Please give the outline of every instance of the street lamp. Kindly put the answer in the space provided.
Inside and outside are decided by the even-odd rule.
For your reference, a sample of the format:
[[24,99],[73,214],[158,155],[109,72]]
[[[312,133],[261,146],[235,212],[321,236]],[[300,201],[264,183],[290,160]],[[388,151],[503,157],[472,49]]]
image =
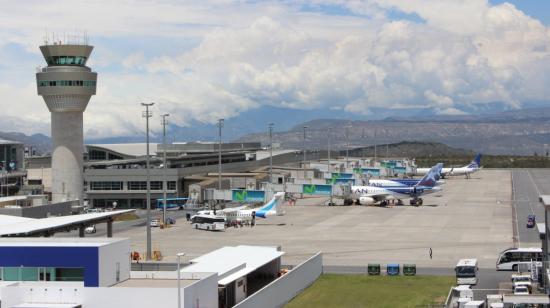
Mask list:
[[149,120],[152,116],[152,112],[149,111],[149,107],[154,106],[154,103],[141,103],[146,109],[142,114],[143,117],[146,118],[146,178],[147,194],[146,198],[147,204],[146,220],[147,240],[147,245],[146,260],[151,260],[151,214],[151,206],[150,183],[150,161],[149,138]]
[[269,164],[270,162],[269,175],[269,182],[270,188],[273,182],[272,175],[273,177],[272,167],[273,169],[273,161],[272,140],[272,136],[274,123],[270,123],[268,124],[269,136],[269,143],[270,155],[270,159]]
[[[327,135],[328,151],[328,155],[327,170],[330,178],[332,179],[331,166],[331,128],[330,126],[327,130]],[[332,194],[332,187],[333,183],[331,183],[330,194],[330,198],[329,205],[332,205],[333,201]]]
[[161,125],[163,125],[163,224],[166,224],[166,213],[167,203],[166,205],[167,199],[167,176],[166,171],[167,173],[167,168],[166,163],[167,165],[166,152],[166,128],[167,122],[166,117],[170,116],[168,114],[162,114],[161,116],[162,120],[161,121]]
[[306,128],[307,130],[308,126],[303,126],[303,160],[304,178],[305,178],[306,160]]
[[222,128],[224,125],[224,119],[218,119],[218,121],[217,126],[219,130],[219,136],[218,155],[218,190],[221,191],[222,187],[222,181],[221,177],[222,167]]
[[177,253],[177,278],[178,304],[178,308],[182,307],[181,306],[181,289],[180,284],[181,286],[180,279],[180,271],[181,257],[182,257],[186,254],[181,252],[179,253]]
[[345,132],[346,146],[346,168],[350,167],[349,166],[349,126],[348,124],[345,128]]

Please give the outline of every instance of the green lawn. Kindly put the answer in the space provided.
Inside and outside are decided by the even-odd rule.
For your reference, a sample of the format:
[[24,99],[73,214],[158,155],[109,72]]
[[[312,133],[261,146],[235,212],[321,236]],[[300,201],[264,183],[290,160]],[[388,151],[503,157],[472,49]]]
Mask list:
[[285,308],[326,307],[427,307],[431,305],[444,303],[450,288],[455,282],[455,277],[441,276],[398,276],[394,277],[384,276],[348,275],[324,274],[311,286],[285,306]]

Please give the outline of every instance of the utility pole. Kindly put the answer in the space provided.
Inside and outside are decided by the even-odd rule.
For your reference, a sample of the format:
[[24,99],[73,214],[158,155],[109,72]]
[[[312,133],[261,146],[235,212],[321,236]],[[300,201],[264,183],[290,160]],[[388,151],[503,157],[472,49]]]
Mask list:
[[222,187],[222,175],[221,177],[222,169],[222,128],[224,125],[224,119],[218,119],[218,120],[217,126],[219,130],[219,134],[218,155],[218,190],[221,191]]
[[350,167],[349,166],[349,125],[345,127],[345,131],[346,145],[346,168]]
[[[327,157],[328,155],[327,166],[327,170],[330,178],[332,179],[331,166],[331,128],[330,126],[327,130],[327,136],[328,150]],[[331,183],[330,196],[329,205],[332,205],[333,203],[332,187],[333,183]]]
[[162,114],[161,116],[162,120],[161,123],[163,126],[163,224],[166,225],[166,221],[167,195],[167,185],[168,184],[167,177],[167,172],[166,145],[166,128],[167,122],[166,117],[170,116],[168,114]]
[[304,178],[305,178],[306,160],[306,128],[307,130],[308,126],[303,126],[303,160]]
[[152,116],[152,112],[149,111],[149,107],[153,106],[155,103],[140,103],[147,109],[142,113],[142,117],[146,118],[146,182],[147,190],[146,203],[147,201],[146,216],[147,243],[146,260],[148,261],[152,259],[151,256],[152,245],[151,240],[151,204],[150,181],[150,160],[149,137],[149,120]]
[[269,164],[270,162],[269,173],[269,186],[270,188],[273,183],[273,179],[272,178],[273,174],[272,170],[273,166],[273,154],[272,147],[273,149],[272,140],[272,136],[274,123],[270,123],[268,124],[269,136],[269,143],[270,155],[270,159]]

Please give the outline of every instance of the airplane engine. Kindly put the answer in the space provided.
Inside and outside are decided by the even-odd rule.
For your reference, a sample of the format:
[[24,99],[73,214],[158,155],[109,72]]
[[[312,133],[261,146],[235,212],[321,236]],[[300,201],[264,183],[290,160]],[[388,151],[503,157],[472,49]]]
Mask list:
[[360,197],[359,199],[359,203],[362,205],[372,205],[376,202],[375,201],[372,197]]

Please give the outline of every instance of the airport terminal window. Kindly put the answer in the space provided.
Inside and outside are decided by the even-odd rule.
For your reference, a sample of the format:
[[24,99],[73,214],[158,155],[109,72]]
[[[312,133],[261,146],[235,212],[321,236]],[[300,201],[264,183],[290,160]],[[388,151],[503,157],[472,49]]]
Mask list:
[[84,66],[86,63],[87,58],[82,56],[51,56],[53,57],[48,57],[46,58],[46,62],[50,65],[69,65]]
[[[147,182],[145,181],[129,181],[128,184],[128,190],[147,190]],[[151,181],[150,184],[150,189],[153,190],[162,190],[163,188],[162,181]]]
[[94,181],[90,182],[90,189],[93,190],[122,190],[123,185],[122,182],[116,181]]
[[62,86],[69,86],[90,87],[95,87],[96,85],[96,81],[90,80],[59,80],[55,81],[39,81],[38,84],[39,87],[46,87],[51,86],[49,87]]
[[167,189],[170,190],[174,190],[178,189],[176,187],[176,181],[168,181],[167,184]]
[[106,152],[102,151],[92,150],[90,150],[88,154],[90,160],[105,160],[106,158]]

